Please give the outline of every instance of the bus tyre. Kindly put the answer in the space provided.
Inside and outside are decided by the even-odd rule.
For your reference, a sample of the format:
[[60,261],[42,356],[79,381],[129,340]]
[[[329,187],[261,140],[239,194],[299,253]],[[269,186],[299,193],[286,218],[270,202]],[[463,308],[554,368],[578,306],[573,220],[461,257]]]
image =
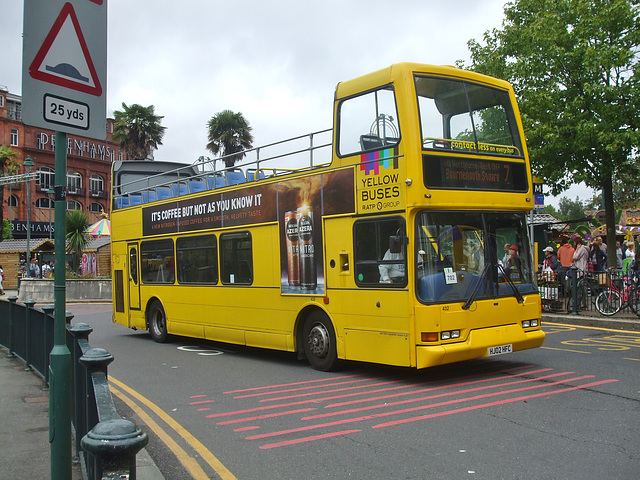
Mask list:
[[329,319],[323,312],[315,311],[309,315],[305,322],[303,332],[303,341],[304,351],[307,358],[312,367],[321,371],[329,371],[333,370],[337,367],[336,336],[332,325]]
[[159,343],[165,343],[168,338],[166,317],[164,309],[161,303],[157,300],[154,300],[150,306],[147,314],[148,330],[153,340]]

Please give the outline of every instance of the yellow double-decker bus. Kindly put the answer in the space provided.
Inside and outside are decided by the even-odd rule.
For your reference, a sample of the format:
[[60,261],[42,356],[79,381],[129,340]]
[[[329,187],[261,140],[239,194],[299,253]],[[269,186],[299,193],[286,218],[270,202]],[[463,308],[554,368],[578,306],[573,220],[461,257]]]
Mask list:
[[541,302],[535,281],[526,217],[533,205],[531,174],[522,126],[512,87],[507,82],[450,67],[402,63],[336,85],[333,128],[246,151],[241,161],[227,169],[224,158],[191,164],[155,162],[114,162],[112,180],[112,265],[114,322],[135,329],[148,329],[152,338],[160,343],[175,335],[295,352],[319,370],[332,370],[341,359],[420,368],[540,347],[545,337],[540,325]]

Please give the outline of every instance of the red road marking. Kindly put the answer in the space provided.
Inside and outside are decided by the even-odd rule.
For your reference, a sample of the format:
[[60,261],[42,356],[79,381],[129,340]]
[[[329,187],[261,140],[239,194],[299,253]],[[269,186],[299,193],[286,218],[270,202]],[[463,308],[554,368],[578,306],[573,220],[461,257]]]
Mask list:
[[[349,405],[359,403],[381,400],[403,396],[410,395],[432,391],[458,387],[462,386],[503,380],[505,377],[493,377],[485,379],[444,385],[436,387],[431,387],[410,392],[391,395],[380,396],[376,397],[331,404],[324,407],[326,408],[330,408]],[[512,377],[521,377],[527,375],[544,372],[553,370],[550,368],[546,368],[512,375]]]
[[615,379],[611,379],[607,380],[599,381],[578,386],[547,392],[545,392],[529,395],[473,406],[465,407],[460,409],[452,410],[400,420],[380,424],[372,426],[372,428],[382,428],[417,421],[458,413],[505,404],[521,401],[538,397],[550,395],[588,388],[619,381]]
[[260,416],[248,417],[237,419],[218,422],[217,421],[217,425],[224,425],[256,420],[260,419],[271,418],[305,412],[312,411],[316,410],[316,408],[307,408],[305,409],[300,409],[274,413]]
[[314,441],[332,437],[350,434],[359,432],[362,430],[347,430],[345,431],[337,432],[309,437],[305,437],[292,440],[286,441],[263,445],[258,448],[262,449],[268,449],[286,446],[296,444]]
[[316,429],[349,423],[353,423],[376,418],[412,412],[440,406],[464,402],[522,391],[548,387],[571,381],[576,381],[594,377],[590,375],[585,376],[576,377],[557,382],[526,387],[481,395],[444,402],[388,412],[384,412],[352,418],[319,424],[262,434],[246,437],[247,440],[254,440]]
[[384,408],[411,403],[414,403],[432,399],[468,393],[495,388],[532,382],[544,379],[567,375],[575,372],[564,372],[546,376],[504,383],[448,392],[439,394],[388,403],[380,404],[328,413],[313,416],[303,417],[302,420],[306,420],[358,412],[375,409]]
[[[307,390],[314,389],[330,387],[346,384],[364,382],[372,380],[377,380],[374,378],[372,379],[365,379],[353,381],[347,381],[325,385],[320,385],[291,389],[266,392],[237,396],[233,397],[236,399],[252,397],[269,395]],[[281,397],[284,398],[291,398],[289,397]],[[323,393],[322,391],[317,393]]]
[[257,426],[245,426],[247,427],[242,427],[234,429],[233,431],[235,432],[239,432],[258,429],[261,427]]
[[340,380],[346,378],[353,378],[359,375],[350,375],[348,376],[344,376],[336,377],[328,379],[321,379],[284,384],[268,386],[256,387],[246,389],[242,389],[223,392],[223,394],[230,394],[261,390],[265,389],[274,388],[279,388],[296,385],[300,385],[321,382],[325,382],[335,380]]

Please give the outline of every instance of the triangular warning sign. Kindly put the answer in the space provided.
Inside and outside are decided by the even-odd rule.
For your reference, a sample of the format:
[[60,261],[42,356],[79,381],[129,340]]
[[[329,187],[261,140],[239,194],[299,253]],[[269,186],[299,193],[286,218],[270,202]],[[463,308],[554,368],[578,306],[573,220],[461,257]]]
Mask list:
[[75,12],[71,3],[66,3],[63,7],[53,26],[35,57],[29,68],[29,74],[34,79],[97,96],[102,96],[102,88],[83,35]]

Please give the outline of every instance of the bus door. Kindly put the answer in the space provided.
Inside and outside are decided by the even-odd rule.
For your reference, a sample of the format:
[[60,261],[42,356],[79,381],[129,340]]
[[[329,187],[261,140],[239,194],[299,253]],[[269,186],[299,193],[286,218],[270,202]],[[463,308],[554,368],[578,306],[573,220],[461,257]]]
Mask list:
[[[128,284],[129,310],[140,310],[140,284],[138,264],[138,246],[135,244],[128,244]],[[131,313],[129,316],[129,321],[131,321]]]
[[355,221],[351,218],[336,218],[324,220],[326,260],[326,281],[329,310],[335,322],[339,341],[343,341],[344,352],[348,359],[402,366],[411,365],[409,282],[407,263],[406,227],[404,219],[399,216],[361,218]]

